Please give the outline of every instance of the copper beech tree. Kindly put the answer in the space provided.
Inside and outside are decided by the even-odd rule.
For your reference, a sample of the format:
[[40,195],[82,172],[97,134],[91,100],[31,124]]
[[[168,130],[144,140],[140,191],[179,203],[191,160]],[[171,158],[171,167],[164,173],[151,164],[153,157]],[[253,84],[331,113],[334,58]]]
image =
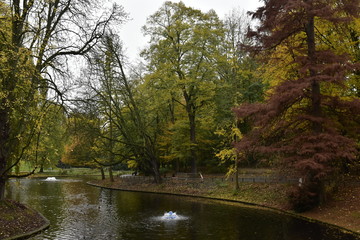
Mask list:
[[266,54],[268,60],[274,51],[286,49],[293,59],[290,77],[282,80],[274,87],[264,103],[244,104],[233,110],[239,119],[252,119],[254,129],[234,145],[239,152],[255,151],[277,157],[281,165],[303,180],[290,194],[290,200],[295,210],[302,211],[321,203],[326,198],[325,183],[346,172],[351,164],[355,164],[359,154],[358,149],[360,114],[360,102],[358,97],[347,95],[346,81],[351,78],[356,77],[356,70],[360,67],[344,53],[322,44],[323,39],[326,33],[321,33],[316,26],[320,22],[325,22],[330,25],[349,24],[359,14],[359,0],[266,0],[264,6],[259,8],[251,15],[260,22],[256,30],[249,31],[249,35],[258,41],[258,46],[253,50],[257,53]]

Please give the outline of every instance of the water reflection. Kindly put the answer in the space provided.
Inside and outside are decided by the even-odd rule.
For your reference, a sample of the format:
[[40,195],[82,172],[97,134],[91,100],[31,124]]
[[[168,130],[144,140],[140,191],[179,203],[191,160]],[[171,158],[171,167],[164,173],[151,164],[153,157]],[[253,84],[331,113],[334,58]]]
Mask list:
[[[82,180],[73,180],[59,179],[59,181],[49,181],[24,179],[20,181],[11,181],[7,193],[7,197],[26,203],[41,212],[51,221],[51,228],[31,239],[149,239],[212,239],[271,240],[328,240],[345,239],[354,240],[358,238],[325,227],[287,216],[282,216],[272,212],[220,203],[212,201],[181,197],[114,191],[87,186]],[[162,215],[170,210],[176,210],[181,217],[181,221],[160,221]]]

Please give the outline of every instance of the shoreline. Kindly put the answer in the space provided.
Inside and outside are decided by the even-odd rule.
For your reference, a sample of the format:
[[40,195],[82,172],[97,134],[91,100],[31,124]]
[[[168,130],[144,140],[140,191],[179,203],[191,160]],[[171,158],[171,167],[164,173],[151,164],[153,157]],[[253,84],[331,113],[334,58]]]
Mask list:
[[[35,210],[24,204],[14,201],[10,200],[6,200],[1,204],[0,208],[3,212],[3,214],[0,218],[1,225],[0,238],[2,240],[6,240],[25,239],[37,234],[46,229],[50,226],[50,221],[46,218],[39,212]],[[3,224],[5,220],[6,224]]]
[[[108,180],[92,179],[87,184],[97,187],[116,190],[125,191],[141,192],[198,198],[226,202],[230,204],[240,204],[250,208],[259,208],[293,216],[304,219],[311,222],[316,222],[336,228],[340,230],[354,235],[360,240],[360,185],[346,186],[342,187],[340,192],[327,204],[311,211],[299,214],[289,210],[286,203],[286,192],[291,186],[290,184],[278,183],[240,183],[240,191],[234,191],[233,183],[225,181],[204,181],[192,180],[168,179],[161,184],[155,184],[150,181],[145,181],[134,177],[126,179],[115,176],[115,183]],[[29,237],[37,233],[42,231],[50,226],[50,222],[40,213],[25,205],[11,200],[8,200],[0,206],[1,212],[8,207],[14,208],[12,212],[7,214],[16,218],[26,217],[27,221],[19,223],[15,223],[6,220],[6,212],[0,216],[0,240],[9,240]],[[42,218],[44,221],[41,226],[35,226],[34,221]],[[5,229],[12,230],[8,232],[1,231]],[[24,230],[18,230],[19,225]],[[3,223],[6,223],[1,225],[1,216]]]
[[[97,187],[114,190],[150,193],[161,194],[165,194],[177,196],[191,197],[200,198],[218,201],[222,201],[241,204],[250,207],[257,207],[301,218],[311,222],[317,222],[340,230],[344,232],[348,232],[355,235],[360,239],[360,211],[357,218],[357,211],[354,217],[356,221],[352,224],[348,224],[349,221],[338,221],[330,216],[329,211],[334,209],[330,203],[330,205],[302,213],[296,213],[288,209],[286,205],[280,204],[284,202],[283,195],[279,198],[283,201],[278,202],[278,198],[274,197],[273,201],[266,198],[260,199],[262,198],[252,199],[252,201],[250,196],[246,198],[230,192],[227,194],[223,194],[224,191],[219,191],[212,189],[209,191],[204,191],[204,189],[199,190],[199,188],[195,189],[189,183],[185,182],[182,187],[171,185],[173,184],[161,184],[159,185],[147,183],[130,183],[116,177],[115,182],[110,182],[108,179],[104,180],[94,180],[86,183],[88,184]],[[256,190],[259,184],[248,184],[244,188],[250,188],[249,192],[254,190],[254,185]],[[288,186],[278,184],[278,189],[283,190],[283,194]],[[346,216],[342,215],[342,217],[348,217],[350,221],[353,220],[350,216]],[[264,184],[263,188],[269,188],[268,184]],[[360,193],[360,186],[358,189]]]

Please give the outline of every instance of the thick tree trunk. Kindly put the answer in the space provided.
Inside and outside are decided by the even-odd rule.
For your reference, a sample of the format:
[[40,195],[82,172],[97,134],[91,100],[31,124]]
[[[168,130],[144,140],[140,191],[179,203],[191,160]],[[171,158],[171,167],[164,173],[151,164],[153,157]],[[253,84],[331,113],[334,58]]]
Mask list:
[[157,161],[155,157],[154,156],[151,160],[152,167],[154,179],[155,183],[159,184],[162,183],[162,178],[159,171],[159,166]]
[[[316,50],[315,33],[315,29],[314,16],[310,15],[309,14],[307,23],[305,27],[306,34],[307,38],[307,44],[309,67],[309,76],[311,79],[311,110],[310,114],[315,117],[312,123],[312,131],[314,134],[318,134],[322,132],[322,124],[320,120],[322,115],[321,100],[321,94],[320,83],[316,77],[317,75],[316,66],[318,62],[317,57]],[[316,189],[316,191],[318,204],[322,202],[323,195],[324,189],[322,189],[323,185],[320,179],[316,178],[314,173],[309,173],[309,177],[310,187]]]
[[[5,185],[7,180],[7,172],[4,171],[6,171],[9,152],[8,146],[9,132],[10,131],[9,124],[8,120],[9,121],[8,117],[9,115],[6,107],[3,107],[0,111],[0,201],[4,200],[5,189]],[[1,103],[6,102],[6,101],[2,100]],[[5,106],[7,105],[3,105],[1,106]]]
[[0,111],[0,201],[4,200],[5,190],[5,186],[7,179],[7,172],[5,172],[7,168],[8,155],[9,149],[8,151],[7,143],[9,136],[8,114],[4,109]]
[[9,57],[9,64],[10,68],[9,75],[3,79],[0,87],[9,94],[5,97],[0,98],[0,161],[0,201],[4,199],[5,190],[5,186],[8,176],[6,171],[8,164],[10,149],[9,150],[10,127],[11,105],[15,99],[14,91],[17,81],[16,75],[16,71],[18,66],[18,58],[17,54],[21,44],[20,45],[22,34],[21,34],[23,27],[23,22],[19,20],[20,16],[19,9],[20,2],[18,0],[16,3],[12,3],[16,6],[14,8],[16,11],[12,20],[12,50],[16,50]]
[[5,192],[6,180],[7,182],[6,176],[2,176],[1,178],[0,176],[0,202],[4,200],[5,196]]

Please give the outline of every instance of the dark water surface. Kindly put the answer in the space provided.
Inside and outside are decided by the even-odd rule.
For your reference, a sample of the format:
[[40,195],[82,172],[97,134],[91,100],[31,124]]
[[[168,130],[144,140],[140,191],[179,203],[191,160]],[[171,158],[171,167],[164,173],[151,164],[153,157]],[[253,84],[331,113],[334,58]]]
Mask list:
[[[126,192],[101,189],[87,185],[83,179],[61,179],[57,181],[47,181],[39,179],[23,179],[10,181],[6,196],[26,204],[39,211],[51,221],[51,227],[42,233],[30,239],[100,239],[123,239],[127,240],[140,239],[152,239],[156,240],[181,239],[191,240],[195,239],[218,240],[319,240],[354,240],[359,238],[322,225],[312,223],[296,218],[260,209],[249,208],[241,205],[224,203],[201,199],[153,194]],[[161,218],[166,211],[176,211],[180,218],[175,220],[165,220]]]

